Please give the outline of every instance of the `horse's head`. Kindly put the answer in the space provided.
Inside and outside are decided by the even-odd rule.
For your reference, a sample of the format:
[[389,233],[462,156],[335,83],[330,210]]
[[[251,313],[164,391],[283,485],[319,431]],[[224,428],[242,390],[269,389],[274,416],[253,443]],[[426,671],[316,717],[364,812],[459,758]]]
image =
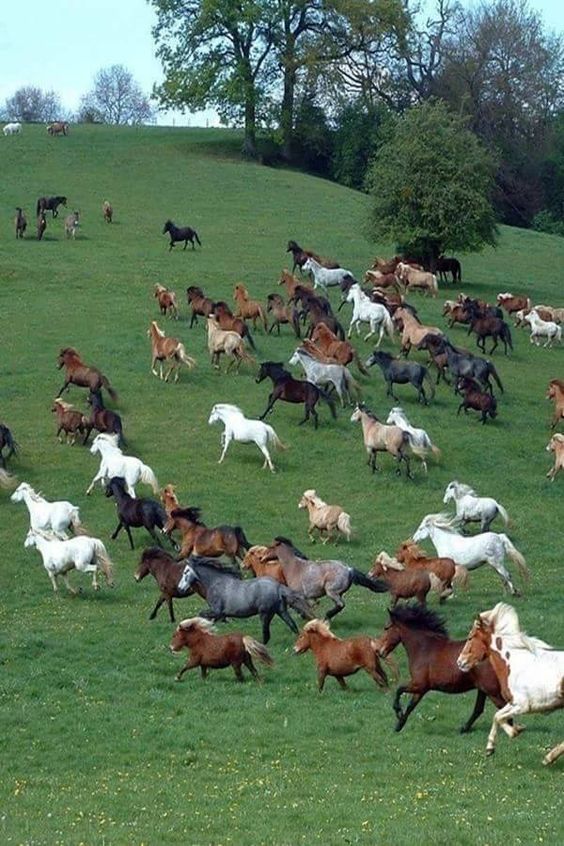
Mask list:
[[444,504],[448,503],[451,500],[455,499],[456,495],[456,490],[457,482],[451,482],[447,487],[444,494],[443,501]]
[[108,482],[105,489],[105,493],[106,497],[114,496],[116,492],[124,494],[126,490],[126,482],[124,478],[117,476],[113,476]]
[[37,534],[31,529],[28,532],[24,541],[24,548],[29,548],[36,547],[38,538]]
[[294,252],[294,251],[298,252],[302,251],[298,244],[294,240],[290,240],[288,243],[286,252]]
[[15,503],[23,501],[25,496],[26,492],[31,492],[33,490],[29,484],[22,482],[10,496],[10,500]]
[[312,503],[316,497],[316,493],[315,489],[309,489],[304,492],[298,503],[298,509],[304,509],[308,507],[308,505]]
[[465,644],[457,659],[457,666],[463,672],[467,672],[480,662],[486,659],[489,653],[492,633],[492,627],[484,621],[480,614],[476,619],[469,634]]
[[431,529],[431,524],[428,515],[421,522],[418,528],[413,535],[413,541],[416,543],[429,537]]
[[195,582],[199,580],[198,574],[196,572],[188,563],[184,569],[178,583],[177,589],[179,593],[182,593],[189,590]]
[[209,426],[210,425],[216,422],[221,422],[222,418],[221,414],[217,406],[214,406],[211,411],[208,421]]
[[163,229],[162,234],[165,234],[170,231],[173,226],[174,225],[170,219],[168,219],[165,223]]

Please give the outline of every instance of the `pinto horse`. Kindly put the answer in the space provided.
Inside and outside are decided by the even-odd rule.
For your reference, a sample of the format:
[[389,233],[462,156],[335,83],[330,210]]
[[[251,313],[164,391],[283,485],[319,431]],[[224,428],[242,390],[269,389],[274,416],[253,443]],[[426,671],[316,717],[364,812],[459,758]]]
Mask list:
[[66,378],[64,383],[58,394],[59,396],[73,384],[77,386],[89,388],[91,392],[100,391],[103,387],[107,390],[112,400],[117,401],[117,395],[111,386],[107,377],[98,369],[87,365],[83,363],[77,350],[71,346],[60,350],[57,365],[58,369],[65,368],[66,374]]
[[167,535],[176,529],[180,531],[182,538],[182,543],[179,555],[184,558],[192,554],[214,558],[224,554],[230,557],[233,563],[244,558],[245,551],[251,546],[241,526],[223,525],[209,529],[200,519],[201,511],[196,507],[174,509],[170,513],[164,530]]
[[262,363],[255,381],[259,383],[269,377],[273,384],[273,389],[269,395],[267,407],[259,419],[263,420],[272,409],[277,400],[293,403],[304,403],[305,415],[303,420],[298,425],[305,423],[313,416],[315,429],[318,427],[318,415],[315,407],[319,399],[323,399],[329,406],[332,416],[336,419],[335,405],[331,397],[322,389],[307,381],[294,379],[292,375],[285,370],[282,363],[268,361]]
[[185,251],[189,240],[191,242],[193,251],[195,248],[195,240],[201,248],[201,242],[196,231],[190,227],[177,227],[170,219],[165,222],[162,233],[163,234],[169,233],[170,239],[169,252],[174,247],[176,242],[180,242],[184,241],[184,249]]
[[51,210],[53,219],[58,216],[58,206],[61,205],[67,206],[67,196],[58,196],[46,197],[41,197],[37,200],[36,209],[36,216],[38,217],[46,211]]

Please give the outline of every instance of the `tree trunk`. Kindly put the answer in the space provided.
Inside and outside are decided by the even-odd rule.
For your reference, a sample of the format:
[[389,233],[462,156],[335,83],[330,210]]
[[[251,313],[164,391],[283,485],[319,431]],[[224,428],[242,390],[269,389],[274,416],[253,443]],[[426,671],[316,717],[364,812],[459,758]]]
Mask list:
[[248,78],[245,84],[244,134],[244,139],[242,151],[244,156],[251,158],[257,158],[256,135],[256,93],[253,79],[249,68]]
[[281,108],[282,155],[287,162],[292,162],[293,152],[294,126],[293,124],[294,114],[294,98],[296,79],[295,54],[294,47],[295,43],[293,38],[287,33],[287,43],[285,52],[283,58],[283,96]]

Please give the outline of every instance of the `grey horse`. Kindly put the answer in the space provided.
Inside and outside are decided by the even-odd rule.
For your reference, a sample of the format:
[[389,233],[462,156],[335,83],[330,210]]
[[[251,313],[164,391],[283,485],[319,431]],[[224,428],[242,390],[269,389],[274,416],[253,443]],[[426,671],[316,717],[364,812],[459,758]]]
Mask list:
[[[346,397],[350,403],[359,398],[359,386],[345,366],[335,363],[325,363],[318,360],[303,348],[297,348],[289,361],[290,365],[302,365],[307,380],[317,386],[334,386],[334,387],[344,408]],[[353,391],[356,396],[353,398]]]

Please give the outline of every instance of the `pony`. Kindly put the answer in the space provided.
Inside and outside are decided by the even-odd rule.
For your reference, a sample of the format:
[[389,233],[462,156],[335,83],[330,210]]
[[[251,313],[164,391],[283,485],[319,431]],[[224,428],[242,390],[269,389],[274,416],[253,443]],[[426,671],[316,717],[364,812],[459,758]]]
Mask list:
[[382,580],[387,586],[392,598],[391,607],[395,607],[399,599],[410,599],[415,597],[421,605],[425,605],[428,592],[434,587],[440,592],[441,585],[439,586],[437,581],[433,584],[431,579],[435,575],[424,569],[405,569],[402,564],[382,551],[376,558],[368,574],[372,578]]
[[456,517],[461,523],[480,522],[480,532],[488,532],[492,522],[499,514],[507,527],[509,523],[509,515],[503,506],[492,497],[479,497],[471,487],[453,480],[447,485],[442,502],[446,504],[451,500],[455,501]]
[[104,433],[100,433],[95,437],[90,448],[90,452],[93,456],[98,452],[101,456],[100,468],[86,491],[86,495],[90,495],[96,482],[100,481],[102,486],[115,476],[124,478],[127,492],[131,497],[135,497],[134,485],[140,482],[151,486],[154,494],[160,493],[157,479],[151,468],[135,457],[124,455],[117,444],[117,436]]
[[503,583],[513,595],[519,595],[504,564],[504,560],[506,555],[516,564],[524,580],[528,580],[529,572],[524,557],[505,534],[490,531],[472,536],[462,536],[456,530],[459,524],[457,520],[445,514],[429,514],[423,518],[412,539],[417,542],[429,537],[439,556],[452,558],[457,564],[465,567],[471,571],[480,567],[485,563],[489,564],[499,575]]
[[[19,450],[19,446],[17,442],[14,438],[10,429],[4,424],[0,422],[0,469],[6,470],[6,460],[13,456],[17,456]],[[4,455],[4,448],[7,448],[8,452]]]
[[183,590],[179,590],[178,584],[184,572],[185,562],[179,562],[171,555],[160,547],[151,547],[143,550],[134,578],[139,584],[149,573],[153,576],[159,588],[160,594],[156,604],[148,619],[155,619],[160,607],[166,602],[169,612],[170,621],[174,624],[175,620],[172,598],[185,598],[190,594]]
[[74,240],[79,227],[79,211],[75,211],[66,217],[64,223],[64,228],[65,234],[68,239],[71,235]]
[[497,294],[496,300],[499,306],[511,315],[523,309],[530,310],[532,305],[530,298],[525,296],[515,296],[509,292]]
[[107,377],[98,369],[85,364],[82,361],[78,352],[75,348],[71,347],[61,348],[58,356],[57,365],[58,369],[65,368],[65,381],[58,393],[58,397],[73,384],[77,386],[89,388],[90,392],[100,391],[105,388],[113,401],[117,401],[117,395],[111,386]]
[[159,284],[154,285],[154,298],[157,299],[161,315],[165,318],[168,314],[170,318],[178,319],[178,310],[176,297],[176,293]]
[[429,404],[423,384],[424,379],[428,381],[431,393],[429,398],[433,399],[435,395],[435,388],[426,367],[418,363],[405,361],[399,358],[395,358],[386,352],[375,350],[364,363],[367,368],[377,364],[380,368],[387,385],[387,395],[391,396],[394,400],[399,401],[393,392],[393,384],[411,384],[418,390],[418,401],[425,405]]
[[[494,754],[498,727],[505,728],[511,738],[519,732],[509,724],[510,720],[522,714],[550,712],[564,707],[564,651],[558,651],[540,639],[526,635],[521,629],[515,608],[501,601],[494,608],[479,614],[474,622],[463,648],[457,660],[457,665],[462,672],[468,672],[480,662],[489,659],[496,675],[507,704],[500,708],[494,716],[486,747],[486,755]],[[545,764],[555,760],[556,747],[544,759]]]
[[98,539],[86,536],[75,537],[68,540],[60,540],[54,536],[38,530],[29,529],[24,544],[25,548],[36,547],[42,556],[44,566],[50,578],[54,592],[58,592],[57,578],[61,575],[68,591],[75,596],[78,592],[69,584],[67,573],[73,569],[83,572],[92,573],[93,577],[92,585],[95,590],[99,589],[97,575],[99,571],[103,572],[108,586],[113,586],[112,563],[107,554],[104,544]]
[[86,401],[91,407],[90,415],[86,418],[84,444],[86,444],[93,429],[97,430],[100,433],[113,434],[117,435],[117,442],[120,447],[124,446],[125,442],[123,434],[123,425],[120,415],[113,411],[105,408],[103,401],[101,392],[98,390],[94,391],[90,391]]
[[256,320],[258,319],[263,323],[265,334],[268,329],[268,324],[263,307],[258,301],[250,300],[247,288],[241,283],[234,286],[233,297],[239,311],[234,316],[245,320],[252,319],[253,323],[253,328],[256,332]]
[[37,240],[41,241],[47,227],[45,212],[41,211],[37,218]]
[[116,539],[120,531],[124,528],[128,537],[131,550],[134,548],[130,527],[144,527],[149,533],[155,542],[160,545],[160,541],[155,533],[155,525],[163,532],[167,517],[166,513],[160,504],[154,500],[147,498],[133,498],[126,491],[125,479],[118,477],[112,477],[107,484],[105,492],[107,497],[111,497],[115,499],[119,522],[116,529],[111,536],[112,541]]
[[314,656],[317,667],[319,693],[323,690],[327,675],[334,676],[342,689],[347,689],[345,677],[354,674],[363,668],[379,687],[386,688],[388,684],[386,674],[382,667],[378,656],[379,644],[377,640],[368,636],[358,636],[342,640],[332,633],[326,621],[315,619],[305,624],[294,646],[294,653],[300,655],[311,649]]
[[37,217],[48,210],[52,210],[52,217],[54,218],[58,216],[58,206],[60,205],[67,206],[67,196],[56,195],[58,196],[46,197],[41,197],[37,200],[36,209],[36,213]]
[[180,557],[185,558],[193,554],[199,556],[218,557],[224,554],[230,557],[234,565],[244,558],[245,550],[249,549],[251,545],[246,537],[244,530],[239,526],[222,525],[211,528],[206,526],[201,519],[201,510],[195,507],[173,509],[170,513],[164,530],[168,536],[175,530],[179,530],[182,537]]
[[66,434],[67,443],[74,445],[78,433],[84,435],[88,426],[88,418],[70,404],[65,402],[59,397],[54,400],[51,410],[56,414],[58,428],[56,434],[60,443],[64,443],[64,437]]
[[37,493],[27,482],[21,482],[9,499],[14,503],[24,502],[29,512],[30,528],[34,531],[50,532],[59,539],[64,540],[68,538],[67,531],[70,527],[75,534],[81,531],[81,525],[79,508],[68,501],[60,501],[50,502]]
[[358,403],[350,419],[351,422],[361,422],[365,448],[368,454],[368,464],[374,474],[378,469],[376,459],[378,452],[389,452],[398,462],[397,475],[401,475],[401,462],[405,463],[407,478],[413,478],[410,469],[410,462],[407,450],[410,444],[410,434],[397,426],[391,426],[382,424],[375,414],[363,403]]
[[564,435],[557,433],[552,436],[545,450],[554,453],[554,465],[548,472],[546,475],[551,481],[554,481],[557,474],[560,470],[564,468]]
[[8,136],[17,135],[21,134],[22,127],[21,123],[17,122],[12,122],[5,124],[2,131],[4,136]]
[[218,463],[222,463],[225,457],[228,448],[232,440],[244,443],[255,443],[264,456],[263,470],[267,467],[274,473],[275,469],[267,446],[270,442],[278,449],[284,450],[287,448],[280,440],[273,427],[258,420],[252,420],[245,417],[241,409],[234,405],[222,403],[213,405],[208,421],[209,426],[219,421],[224,424],[224,430],[221,437],[222,452]]
[[353,276],[352,272],[340,267],[328,269],[315,260],[313,257],[309,257],[302,265],[301,270],[312,274],[314,281],[314,289],[319,287],[326,293],[328,287],[335,287],[339,286],[344,278]]
[[201,617],[195,617],[181,621],[173,635],[170,644],[170,650],[174,653],[179,653],[184,647],[189,651],[189,657],[187,662],[176,675],[176,680],[180,681],[184,673],[193,668],[200,667],[201,675],[204,680],[207,676],[208,669],[221,669],[229,666],[233,667],[237,681],[243,682],[242,665],[246,666],[256,681],[260,680],[252,658],[271,668],[275,663],[264,646],[252,638],[237,632],[222,636],[215,634],[216,630],[212,622]]
[[456,393],[462,393],[463,397],[457,411],[457,417],[463,409],[467,414],[468,409],[476,410],[481,413],[481,421],[484,426],[486,424],[488,416],[493,420],[497,415],[497,401],[493,394],[485,391],[481,391],[479,383],[474,379],[470,377],[462,377],[457,380],[456,387]]
[[353,302],[353,312],[348,330],[347,337],[351,337],[353,326],[356,327],[357,335],[360,335],[360,322],[369,322],[370,330],[364,338],[365,342],[378,331],[379,335],[376,345],[378,348],[385,334],[392,340],[394,336],[394,328],[389,312],[385,306],[372,302],[362,291],[359,284],[353,284],[348,292],[345,302]]
[[322,362],[304,347],[297,348],[288,362],[291,366],[301,364],[308,382],[323,388],[330,386],[335,389],[343,407],[345,406],[345,397],[351,402],[353,394],[359,396],[359,387],[346,367],[339,364]]
[[430,293],[432,297],[438,296],[438,286],[436,276],[432,273],[415,269],[407,263],[399,261],[397,265],[396,272],[397,276],[404,284],[406,291],[413,289],[422,290],[425,294]]
[[110,202],[106,200],[103,202],[102,207],[103,218],[105,222],[111,224],[113,221],[113,208]]
[[232,360],[228,363],[227,372],[229,372],[235,363],[236,369],[238,371],[242,362],[245,361],[250,363],[254,360],[245,350],[242,337],[236,332],[221,330],[216,319],[210,315],[207,319],[208,345],[208,350],[211,356],[211,360],[212,366],[218,370],[220,369],[219,360],[222,353]]
[[304,403],[305,415],[298,425],[304,424],[312,415],[314,422],[314,428],[318,429],[318,415],[315,407],[320,398],[326,402],[334,419],[336,419],[336,412],[333,400],[325,391],[308,381],[294,379],[292,375],[285,370],[281,362],[266,361],[261,363],[255,382],[259,383],[269,377],[274,385],[268,399],[267,407],[259,419],[263,420],[272,409],[277,400],[293,403]]
[[190,227],[177,227],[170,219],[165,222],[163,229],[162,234],[169,234],[170,239],[169,252],[170,252],[177,242],[181,242],[184,241],[184,249],[185,251],[189,240],[191,242],[193,251],[195,248],[195,241],[200,247],[202,246],[197,232]]
[[498,341],[500,338],[504,345],[504,354],[507,355],[508,346],[513,351],[511,332],[507,323],[501,318],[491,315],[484,316],[476,313],[470,308],[471,319],[467,335],[472,333],[476,334],[477,338],[476,342],[479,349],[485,354],[485,341],[487,337],[491,337],[493,341],[489,354],[493,354],[498,345]]
[[248,341],[252,349],[256,351],[256,346],[248,326],[243,318],[235,317],[227,304],[223,301],[218,301],[213,304],[211,314],[216,320],[221,330],[228,331],[232,331],[237,333],[244,339]]
[[181,365],[186,365],[190,370],[194,367],[196,363],[195,359],[187,355],[184,344],[175,338],[171,337],[167,338],[156,322],[152,321],[147,333],[151,340],[151,372],[157,377],[155,366],[159,361],[159,378],[163,380],[163,362],[168,362],[170,365],[168,371],[164,377],[164,381],[167,382],[172,372],[175,371],[175,376],[174,381],[178,382],[179,373]]
[[354,361],[360,372],[364,375],[368,375],[368,372],[361,360],[356,350],[350,342],[345,340],[340,340],[330,329],[325,323],[318,323],[313,329],[311,336],[311,341],[328,357],[332,359],[337,363],[345,366]]
[[205,296],[201,288],[197,286],[189,286],[186,291],[188,303],[192,310],[190,329],[198,322],[197,319],[198,315],[208,318],[213,311],[214,305],[212,300]]
[[23,239],[25,231],[27,227],[27,221],[24,213],[21,207],[17,207],[16,210],[17,214],[14,220],[15,228],[16,239]]
[[64,135],[65,137],[68,133],[68,122],[56,121],[47,126],[46,129],[47,133],[52,136]]
[[420,458],[422,465],[426,473],[428,472],[426,460],[426,456],[430,453],[439,458],[441,453],[440,449],[434,445],[426,431],[420,428],[416,428],[411,425],[405,413],[401,407],[394,407],[390,411],[386,420],[386,425],[396,425],[410,435],[410,443],[418,448],[417,457]]
[[[345,536],[350,543],[352,531],[350,515],[337,505],[328,505],[319,497],[314,489],[305,490],[298,504],[298,509],[308,509],[309,523],[308,535],[312,543],[316,542],[312,530],[317,530],[320,540],[325,544],[332,538],[332,534],[336,530]],[[323,538],[322,532],[326,532]]]
[[523,318],[531,326],[530,342],[539,347],[541,337],[546,337],[546,342],[543,347],[551,347],[555,339],[558,343],[562,343],[562,328],[556,322],[542,320],[537,311],[533,309]]

